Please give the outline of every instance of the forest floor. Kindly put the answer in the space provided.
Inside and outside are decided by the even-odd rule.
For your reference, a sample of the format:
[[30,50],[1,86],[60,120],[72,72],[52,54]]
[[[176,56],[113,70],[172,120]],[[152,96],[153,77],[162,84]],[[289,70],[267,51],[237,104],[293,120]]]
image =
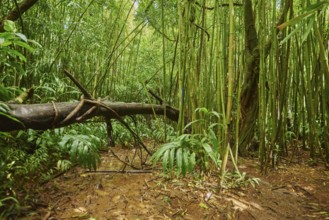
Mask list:
[[[112,171],[122,169],[122,163],[118,163],[111,153],[103,153],[101,167],[97,170],[105,172],[88,172],[84,169],[76,167],[63,175],[50,181],[39,188],[35,195],[41,205],[25,219],[107,219],[215,219],[240,219],[244,220],[253,219],[267,220],[276,219],[329,219],[329,171],[322,165],[312,167],[306,164],[306,160],[301,159],[297,164],[295,160],[280,165],[277,170],[271,170],[268,175],[261,175],[258,168],[258,163],[256,159],[239,159],[239,167],[241,172],[246,172],[248,177],[255,177],[260,179],[259,185],[253,186],[251,185],[225,189],[221,192],[217,192],[217,178],[215,174],[203,178],[189,177],[178,179],[168,179],[163,177],[158,170],[148,173],[116,173]],[[127,159],[135,150],[124,149],[114,148],[117,155]]]

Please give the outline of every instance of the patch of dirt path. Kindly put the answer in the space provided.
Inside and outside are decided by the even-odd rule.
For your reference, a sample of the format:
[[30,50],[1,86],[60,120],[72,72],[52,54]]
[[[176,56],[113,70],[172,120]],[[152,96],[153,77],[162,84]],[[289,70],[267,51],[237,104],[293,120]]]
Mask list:
[[[217,180],[216,176],[205,177],[202,181],[191,177],[183,179],[177,179],[169,180],[162,177],[156,172],[150,173],[123,173],[103,172],[89,173],[80,168],[75,168],[64,175],[51,181],[38,190],[38,199],[40,204],[47,204],[49,208],[40,208],[24,219],[96,219],[100,220],[111,219],[223,219],[239,219],[243,220],[254,219],[266,220],[277,219],[329,219],[329,171],[322,167],[310,167],[304,164],[283,166],[266,176],[260,175],[257,171],[257,162],[252,160],[240,159],[240,172],[247,172],[248,176],[261,178],[260,184],[255,189],[251,186],[232,189],[227,189],[222,192],[216,192]],[[102,164],[98,171],[113,170],[120,168],[112,154],[102,154]],[[127,150],[120,149],[118,154],[125,155]]]

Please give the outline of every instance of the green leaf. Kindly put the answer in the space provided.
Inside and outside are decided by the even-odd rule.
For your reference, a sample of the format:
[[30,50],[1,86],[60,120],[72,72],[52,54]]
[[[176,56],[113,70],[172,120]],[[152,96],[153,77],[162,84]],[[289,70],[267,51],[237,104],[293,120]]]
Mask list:
[[212,129],[209,129],[208,132],[209,139],[212,145],[212,146],[214,153],[219,153],[219,142],[215,133]]
[[220,118],[220,117],[219,113],[215,111],[211,111],[210,113],[218,118]]
[[15,23],[13,21],[9,20],[5,20],[4,23],[4,30],[8,32],[16,32],[16,30]]
[[300,30],[301,30],[303,26],[301,25],[298,26],[291,32],[280,42],[279,46],[283,45],[285,43]]
[[217,166],[217,162],[218,162],[214,153],[214,152],[211,147],[208,143],[203,143],[202,146],[206,152],[208,156],[212,159],[212,160]]
[[169,163],[169,170],[172,171],[174,166],[175,154],[176,149],[174,148],[170,150]]
[[193,121],[187,124],[183,129],[184,130],[185,130],[190,126],[193,124],[198,122],[202,120],[196,120],[194,121]]
[[177,171],[177,175],[179,175],[181,173],[182,169],[182,148],[179,148],[176,152],[176,157]]
[[25,35],[21,33],[15,33],[16,37],[17,36],[22,40],[26,42],[28,41]]
[[0,102],[0,111],[1,111],[5,113],[9,112],[10,110],[10,109],[7,104],[6,104],[2,102]]
[[310,33],[313,27],[314,22],[315,20],[315,16],[311,17],[311,18],[306,28],[303,32],[304,32],[302,38],[302,43],[305,42],[305,41]]
[[188,169],[191,174],[194,170],[195,164],[196,166],[196,155],[194,151],[189,157],[189,162]]
[[188,160],[189,156],[189,152],[188,149],[184,148],[183,151],[182,157],[183,156],[182,160],[183,158],[182,163],[182,172],[183,176],[185,176],[188,170],[189,158]]
[[179,143],[176,140],[175,142],[171,142],[163,145],[160,149],[155,152],[150,159],[153,161],[153,164],[157,163],[158,161],[164,153],[167,150],[172,148],[176,148],[177,147]]
[[19,52],[15,50],[9,49],[8,52],[9,55],[13,57],[17,57],[16,56],[20,58],[23,62],[26,62],[26,57],[22,54]]
[[287,27],[287,26],[291,26],[296,24],[309,17],[317,13],[317,11],[325,9],[325,7],[329,5],[329,2],[327,1],[321,1],[323,2],[319,2],[310,6],[305,9],[306,12],[278,26],[278,29],[281,30]]
[[42,48],[42,45],[37,42],[33,40],[28,40],[28,42],[29,42],[36,45],[37,47]]
[[6,41],[2,42],[1,46],[4,47],[9,47],[7,46],[12,45],[12,42],[10,41],[4,40]]
[[164,170],[167,171],[168,165],[169,156],[170,150],[166,150],[164,154],[163,153],[162,161],[162,165]]
[[196,112],[200,112],[205,114],[209,114],[207,113],[209,112],[207,108],[203,107],[199,107],[201,108],[198,108],[194,111]]
[[14,44],[22,47],[26,49],[31,52],[34,52],[34,48],[33,48],[24,42],[20,41],[15,41]]

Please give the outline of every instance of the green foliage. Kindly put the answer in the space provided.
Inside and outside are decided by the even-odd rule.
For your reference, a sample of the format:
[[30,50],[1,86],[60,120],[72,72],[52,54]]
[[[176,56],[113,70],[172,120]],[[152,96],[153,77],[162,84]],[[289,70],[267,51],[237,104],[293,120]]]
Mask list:
[[[2,182],[0,186],[0,197],[11,197],[15,198],[19,194],[25,191],[30,191],[26,188],[32,187],[41,180],[47,179],[52,173],[53,164],[57,161],[59,157],[64,156],[56,147],[55,143],[58,141],[58,137],[54,131],[47,131],[43,133],[35,131],[30,130],[26,131],[22,131],[9,133],[0,133],[0,178]],[[0,212],[0,216],[6,216],[15,213],[17,214],[19,205],[15,200],[6,200]]]
[[72,162],[68,160],[58,160],[56,169],[60,171],[65,171],[69,170],[72,166]]
[[[0,199],[0,219],[6,219],[7,216],[16,210],[19,209],[19,202],[14,197],[8,196],[7,197]],[[3,211],[1,210],[5,208],[6,211]]]
[[[78,164],[91,169],[95,169],[100,161],[98,153],[99,149],[103,146],[106,139],[105,130],[104,126],[90,125],[91,126],[77,125],[68,128],[64,128],[49,130],[43,132],[31,130],[8,133],[0,132],[0,178],[2,181],[0,187],[0,198],[4,198],[11,197],[15,198],[23,191],[30,192],[29,188],[40,182],[51,178],[55,172],[68,170],[74,164]],[[0,216],[7,216],[13,213],[18,213],[19,206],[16,200],[8,199],[0,202]],[[92,135],[96,133],[100,136]]]
[[[4,26],[5,32],[1,33],[0,34],[0,63],[3,63],[8,66],[17,66],[17,59],[21,62],[26,62],[27,60],[25,56],[20,52],[19,53],[18,48],[25,49],[30,52],[34,53],[34,49],[28,44],[28,40],[25,35],[16,32],[17,30],[14,22],[9,20],[5,20],[4,22]],[[15,63],[8,63],[9,57],[15,59]]]
[[[141,139],[151,139],[158,142],[163,142],[165,136],[173,136],[175,132],[173,127],[169,125],[165,124],[165,122],[161,119],[152,119],[148,118],[147,121],[144,116],[133,116],[129,117],[125,117],[124,120],[136,133]],[[113,129],[112,136],[115,141],[122,146],[126,147],[130,145],[134,142],[134,138],[132,134],[127,130],[127,128],[117,121],[112,120],[112,125]]]
[[158,149],[151,158],[151,159],[155,165],[161,159],[164,172],[169,173],[176,171],[176,176],[181,174],[184,176],[188,173],[193,174],[196,166],[200,172],[207,172],[210,170],[211,164],[214,164],[217,168],[220,163],[219,144],[218,140],[213,129],[216,124],[212,124],[214,125],[209,126],[207,131],[203,134],[184,134],[177,137],[168,143],[165,144]]
[[[119,141],[122,146],[127,146],[131,143],[132,143],[134,139],[131,133],[120,123],[116,121],[113,121],[112,124],[113,129],[112,136],[115,141]],[[133,124],[126,120],[125,118],[125,120],[128,124],[130,126]]]
[[163,143],[165,140],[165,136],[169,137],[173,137],[176,135],[177,135],[174,128],[169,124],[166,124],[167,122],[161,119],[157,118],[158,119],[151,120],[150,126],[148,130],[148,137],[158,142]]
[[301,42],[305,42],[305,41],[313,28],[313,23],[317,21],[316,16],[320,13],[326,13],[326,9],[329,5],[329,1],[322,1],[315,4],[311,5],[304,9],[302,14],[294,18],[293,18],[286,22],[285,22],[277,27],[280,31],[289,26],[296,26],[296,28],[280,42],[280,45],[282,45],[288,41],[293,36],[297,33],[299,32],[303,33]]
[[100,158],[98,152],[98,151],[101,146],[101,139],[93,135],[71,134],[65,134],[59,144],[61,148],[68,152],[70,156],[70,160],[84,166],[86,168],[92,169],[96,170],[96,169],[100,162]]
[[10,99],[11,95],[10,90],[6,87],[1,84],[0,85],[0,101],[6,101]]

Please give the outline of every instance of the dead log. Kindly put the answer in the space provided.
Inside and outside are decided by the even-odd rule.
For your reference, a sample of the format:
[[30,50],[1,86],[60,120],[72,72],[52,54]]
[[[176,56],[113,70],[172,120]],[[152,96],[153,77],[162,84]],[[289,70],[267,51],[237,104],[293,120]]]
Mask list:
[[68,102],[36,104],[7,104],[10,110],[6,114],[0,114],[0,131],[8,131],[28,129],[44,130],[62,127],[75,123],[79,123],[96,116],[103,116],[107,118],[118,118],[118,116],[134,115],[139,114],[149,114],[164,115],[166,112],[166,117],[174,121],[178,121],[179,113],[180,111],[167,105],[158,105],[138,103],[125,103],[121,102],[99,101],[85,99],[81,99],[82,101],[73,103]]

